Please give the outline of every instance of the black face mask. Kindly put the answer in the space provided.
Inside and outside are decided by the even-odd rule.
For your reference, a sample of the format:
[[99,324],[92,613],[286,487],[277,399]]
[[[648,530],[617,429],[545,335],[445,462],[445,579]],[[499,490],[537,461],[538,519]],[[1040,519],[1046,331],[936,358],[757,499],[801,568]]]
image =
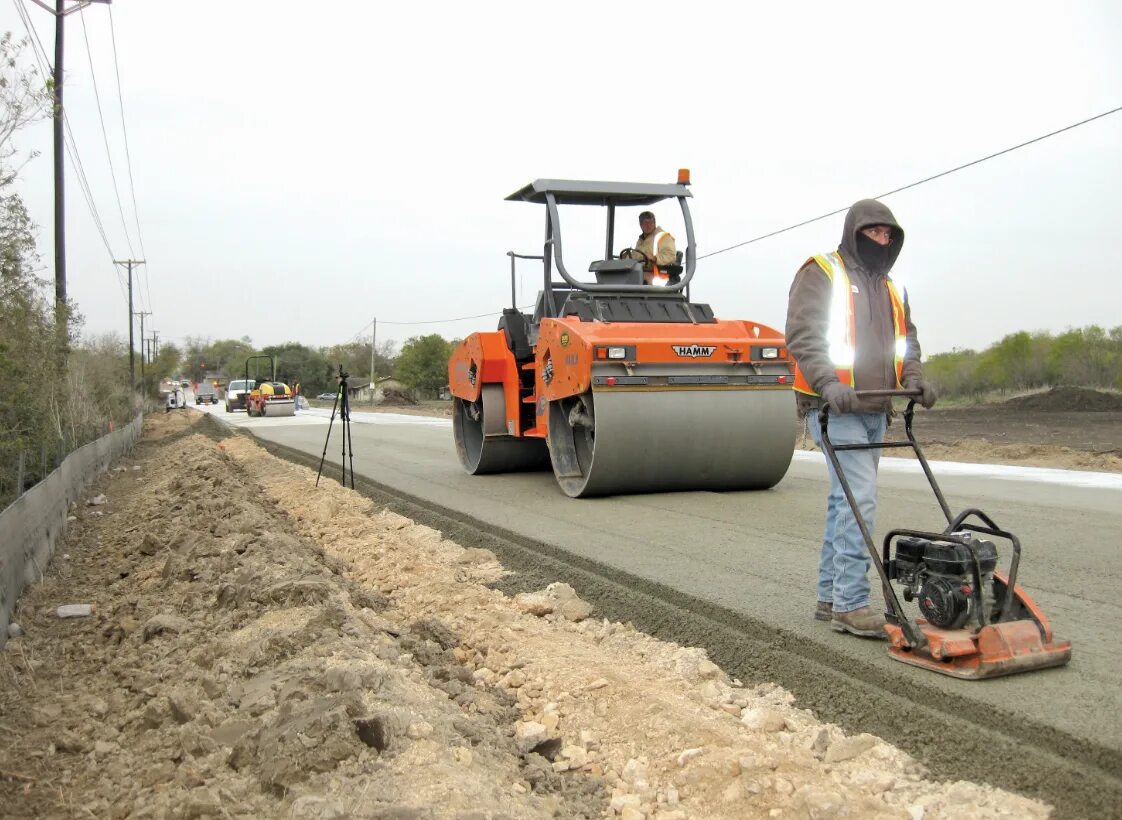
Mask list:
[[856,250],[861,262],[868,271],[875,275],[885,274],[894,258],[894,249],[891,243],[887,245],[881,245],[858,231],[856,238]]

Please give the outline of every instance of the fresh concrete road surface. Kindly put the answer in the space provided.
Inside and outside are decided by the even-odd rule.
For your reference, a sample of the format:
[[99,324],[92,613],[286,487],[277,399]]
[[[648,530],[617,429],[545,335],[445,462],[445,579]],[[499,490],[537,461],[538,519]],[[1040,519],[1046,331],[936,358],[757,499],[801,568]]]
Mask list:
[[[976,506],[1020,537],[1024,549],[1020,581],[1050,617],[1057,635],[1074,641],[1074,655],[1069,667],[980,682],[958,681],[889,660],[883,643],[839,635],[811,617],[826,487],[825,467],[820,455],[798,452],[786,479],[767,492],[653,494],[577,500],[563,496],[550,472],[475,477],[465,474],[456,458],[449,419],[354,411],[351,424],[356,474],[412,496],[471,517],[483,527],[497,527],[714,604],[767,627],[838,673],[875,683],[873,700],[938,703],[937,711],[915,719],[931,721],[930,714],[960,715],[971,726],[983,712],[990,728],[1055,756],[1054,766],[1075,770],[1040,792],[1049,795],[1080,788],[1118,795],[1122,756],[1122,676],[1120,536],[1122,529],[1122,475],[935,463],[935,470],[953,511]],[[944,521],[917,465],[888,457],[882,461],[878,534],[893,526],[941,530]],[[328,428],[327,410],[302,411],[290,419],[247,419],[244,413],[225,414],[221,405],[198,408],[233,426],[248,429],[262,439],[321,456]],[[336,418],[327,450],[328,463],[340,464],[340,424]],[[837,711],[838,719],[877,712],[878,703]],[[1007,784],[1025,781],[982,770],[972,778]],[[1112,805],[1081,803],[1060,814],[1078,814]],[[940,726],[915,727],[919,735],[939,736]],[[970,753],[984,761],[984,750]],[[1092,770],[1082,782],[1080,769]],[[922,439],[921,416],[915,426]],[[945,732],[963,731],[948,724]]]

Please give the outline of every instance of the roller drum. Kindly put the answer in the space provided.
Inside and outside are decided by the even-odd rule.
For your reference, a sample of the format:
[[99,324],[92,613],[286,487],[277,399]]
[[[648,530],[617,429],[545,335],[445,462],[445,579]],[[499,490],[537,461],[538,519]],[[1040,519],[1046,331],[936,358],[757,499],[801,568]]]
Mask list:
[[549,462],[548,451],[543,440],[506,435],[505,418],[505,399],[502,385],[489,385],[483,386],[479,402],[469,402],[459,398],[454,399],[453,427],[457,453],[462,464],[470,475],[545,469]]
[[295,401],[265,401],[263,415],[266,417],[290,417],[295,415]]
[[784,477],[793,455],[797,426],[790,390],[765,389],[678,389],[658,391],[595,390],[577,397],[549,403],[549,441],[554,470],[561,488],[571,497],[670,491],[767,489]]

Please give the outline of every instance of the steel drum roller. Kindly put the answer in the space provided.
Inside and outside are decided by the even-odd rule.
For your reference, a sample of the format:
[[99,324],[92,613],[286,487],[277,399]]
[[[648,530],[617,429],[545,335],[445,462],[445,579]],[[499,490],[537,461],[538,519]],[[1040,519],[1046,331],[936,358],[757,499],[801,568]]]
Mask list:
[[483,385],[479,402],[470,402],[456,397],[454,403],[453,429],[457,452],[463,467],[472,475],[544,469],[548,467],[550,456],[543,440],[515,437],[506,434],[504,389],[500,384]]
[[572,497],[663,491],[767,489],[780,481],[787,471],[794,449],[797,426],[790,390],[765,389],[678,389],[656,390],[599,390],[549,404],[549,439],[554,471],[563,490]]

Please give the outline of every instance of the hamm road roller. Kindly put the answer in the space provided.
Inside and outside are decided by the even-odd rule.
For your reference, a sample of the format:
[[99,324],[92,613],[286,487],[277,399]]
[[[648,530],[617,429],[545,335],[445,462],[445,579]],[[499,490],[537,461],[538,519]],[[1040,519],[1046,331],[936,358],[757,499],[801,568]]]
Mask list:
[[[496,332],[474,332],[455,348],[449,362],[449,381],[454,400],[454,436],[459,459],[471,475],[552,468],[562,490],[571,497],[666,491],[766,489],[783,479],[792,458],[796,434],[791,365],[781,332],[756,321],[717,319],[709,305],[692,302],[688,293],[696,268],[696,248],[688,201],[691,197],[688,170],[673,184],[537,179],[506,198],[545,206],[545,239],[541,255],[507,254],[511,259],[512,307],[504,310]],[[660,267],[631,248],[614,253],[617,210],[645,207],[672,200],[680,207],[686,244],[672,264]],[[600,207],[607,213],[602,257],[591,261],[586,279],[579,279],[566,266],[560,219],[562,206]],[[516,307],[515,268],[518,259],[540,261],[545,276],[532,315]]]

